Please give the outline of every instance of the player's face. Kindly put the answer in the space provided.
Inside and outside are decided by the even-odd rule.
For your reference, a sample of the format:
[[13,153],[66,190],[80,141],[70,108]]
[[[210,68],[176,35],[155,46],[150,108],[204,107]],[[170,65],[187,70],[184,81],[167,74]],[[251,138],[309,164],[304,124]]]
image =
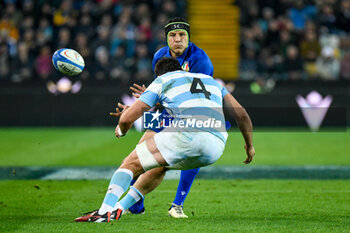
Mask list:
[[184,52],[188,45],[188,36],[186,32],[184,31],[170,31],[168,35],[168,44],[170,48],[171,53],[173,57],[177,57],[181,55]]

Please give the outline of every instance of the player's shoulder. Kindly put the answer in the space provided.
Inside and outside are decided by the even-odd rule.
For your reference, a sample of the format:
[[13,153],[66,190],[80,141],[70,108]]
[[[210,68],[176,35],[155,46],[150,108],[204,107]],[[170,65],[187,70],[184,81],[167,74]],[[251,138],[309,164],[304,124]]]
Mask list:
[[201,79],[202,80],[203,80],[205,84],[207,84],[216,86],[220,88],[222,87],[222,84],[220,83],[211,76],[206,74],[200,73],[189,73],[192,77]]
[[168,47],[166,46],[162,48],[161,48],[154,54],[152,62],[152,68],[154,71],[156,63],[163,57],[165,57],[168,51]]
[[208,55],[206,54],[204,50],[199,47],[192,42],[191,41],[191,46],[190,48],[191,54],[193,57],[197,57],[203,59],[203,57],[205,57],[209,59]]
[[163,57],[167,54],[168,48],[167,46],[160,48],[159,50],[155,52],[154,57],[154,59],[159,59]]
[[191,72],[208,74],[209,75],[213,75],[214,68],[212,63],[208,55],[206,54],[204,50],[200,48],[193,43],[192,42],[191,49],[191,55],[189,56],[190,58],[190,70]]
[[214,80],[212,76],[206,74],[200,73],[192,73],[188,72],[188,76],[189,75],[193,77],[203,79]]
[[168,72],[162,75],[157,77],[156,80],[158,79],[160,83],[161,82],[164,83],[172,79],[177,78],[186,77],[189,72],[184,71],[180,70],[178,70],[176,71]]

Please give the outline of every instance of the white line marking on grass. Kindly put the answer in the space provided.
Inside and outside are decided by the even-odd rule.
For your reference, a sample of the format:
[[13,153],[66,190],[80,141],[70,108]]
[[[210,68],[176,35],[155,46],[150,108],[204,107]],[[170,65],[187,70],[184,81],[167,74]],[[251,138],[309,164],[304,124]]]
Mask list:
[[[73,168],[63,168],[42,177],[41,176],[41,180],[80,180],[84,179],[89,180],[110,179],[115,171],[116,169],[117,168],[100,169],[96,168],[79,168],[81,169]],[[168,170],[164,178],[166,180],[170,180],[179,179],[181,171],[173,170],[169,171]]]
[[[248,191],[240,190],[224,190],[226,191],[218,190],[210,190],[210,193],[303,193],[303,194],[306,193],[350,193],[350,190],[322,190],[316,191],[304,190],[300,190],[297,192],[295,191],[297,190],[246,190]],[[166,190],[162,190],[158,189],[160,190],[156,190],[153,192],[168,193],[174,193],[174,189]],[[203,193],[203,191],[191,189],[191,193]]]
[[[350,166],[248,166],[212,166],[201,168],[197,178],[206,179],[289,179],[312,180],[326,180],[345,179],[350,180]],[[0,167],[0,180],[32,179],[53,180],[90,180],[105,179],[109,180],[117,168],[118,167],[14,167]],[[181,171],[171,170],[166,173],[165,178],[167,180],[174,180],[179,179]],[[16,174],[12,172],[16,170]]]

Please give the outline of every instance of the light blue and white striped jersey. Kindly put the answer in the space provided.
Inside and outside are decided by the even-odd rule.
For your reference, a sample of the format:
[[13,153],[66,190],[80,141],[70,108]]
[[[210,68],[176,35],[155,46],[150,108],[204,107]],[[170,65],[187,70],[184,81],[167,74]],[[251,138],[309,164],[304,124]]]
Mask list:
[[228,136],[225,127],[225,120],[223,112],[223,99],[226,94],[228,94],[227,90],[210,76],[204,74],[181,71],[176,71],[172,72],[169,72],[156,78],[141,96],[139,99],[151,107],[155,106],[159,102],[169,111],[174,118],[172,126],[182,126],[183,122],[189,130],[201,130],[209,132],[226,142]]

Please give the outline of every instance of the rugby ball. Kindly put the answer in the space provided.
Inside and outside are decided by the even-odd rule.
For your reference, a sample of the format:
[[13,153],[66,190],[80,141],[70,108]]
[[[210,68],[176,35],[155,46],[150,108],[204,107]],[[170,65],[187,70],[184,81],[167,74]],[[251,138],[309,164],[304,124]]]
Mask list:
[[58,50],[53,54],[52,59],[53,64],[56,69],[62,73],[69,76],[73,76],[78,74],[82,72],[84,68],[85,64],[83,57],[76,51],[72,49],[64,48]]

